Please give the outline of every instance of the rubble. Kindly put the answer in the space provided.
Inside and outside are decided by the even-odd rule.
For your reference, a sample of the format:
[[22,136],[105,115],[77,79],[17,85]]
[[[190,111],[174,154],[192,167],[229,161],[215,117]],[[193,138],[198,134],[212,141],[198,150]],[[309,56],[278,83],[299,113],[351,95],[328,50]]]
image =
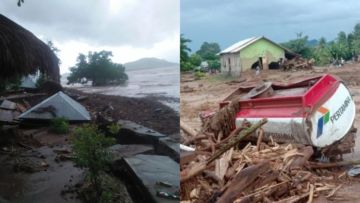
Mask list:
[[[215,202],[219,203],[232,202],[300,202],[307,201],[312,202],[313,199],[322,196],[329,200],[336,200],[347,197],[337,196],[336,192],[351,179],[346,173],[345,169],[337,166],[344,165],[358,164],[358,161],[351,161],[327,164],[323,163],[318,163],[313,160],[314,152],[311,146],[291,144],[278,144],[274,142],[264,143],[259,138],[258,146],[249,142],[245,147],[238,147],[241,145],[233,145],[213,150],[197,150],[194,152],[188,152],[188,158],[183,155],[180,163],[181,175],[181,200],[185,202]],[[184,178],[187,173],[201,166],[202,170],[190,177]],[[200,146],[199,140],[195,145]],[[186,163],[183,159],[188,159]],[[212,164],[211,160],[216,160]]]
[[280,68],[285,71],[295,70],[303,70],[312,69],[315,61],[314,59],[310,59],[310,60],[305,59],[300,56],[296,56],[292,59],[286,60],[282,63],[280,64]]

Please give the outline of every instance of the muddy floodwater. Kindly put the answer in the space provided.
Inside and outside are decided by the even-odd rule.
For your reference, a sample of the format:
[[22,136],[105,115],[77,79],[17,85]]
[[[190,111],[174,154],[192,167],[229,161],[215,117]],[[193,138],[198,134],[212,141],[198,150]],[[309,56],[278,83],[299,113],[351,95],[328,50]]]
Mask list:
[[[0,167],[0,191],[1,197],[0,202],[47,202],[51,199],[52,202],[62,203],[60,202],[76,203],[81,201],[75,198],[75,194],[65,195],[61,195],[60,191],[65,190],[67,186],[75,182],[79,182],[82,177],[82,170],[74,166],[73,162],[69,161],[57,162],[54,161],[56,156],[54,149],[46,146],[27,151],[22,153],[16,157],[0,156],[2,167]],[[18,160],[21,162],[25,162],[34,168],[39,167],[37,172],[31,173],[22,171],[18,172],[14,172],[14,162]],[[41,168],[40,166],[42,162],[47,164],[50,166]]]

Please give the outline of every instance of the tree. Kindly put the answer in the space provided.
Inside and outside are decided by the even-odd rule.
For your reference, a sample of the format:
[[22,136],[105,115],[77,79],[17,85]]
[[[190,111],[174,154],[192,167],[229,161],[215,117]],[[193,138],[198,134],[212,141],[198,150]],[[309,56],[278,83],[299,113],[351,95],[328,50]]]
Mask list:
[[202,61],[202,60],[201,56],[195,53],[191,55],[189,60],[192,65],[195,66],[200,66],[200,65]]
[[73,67],[70,68],[71,73],[68,78],[68,84],[79,83],[83,84],[89,82],[87,81],[92,81],[92,86],[98,86],[110,84],[119,84],[123,83],[128,80],[128,76],[125,72],[125,67],[121,64],[113,63],[111,60],[112,52],[108,51],[101,51],[99,52],[89,52],[87,56],[81,53],[79,55],[77,59],[77,64]]
[[74,135],[72,139],[73,149],[75,157],[74,162],[81,167],[87,168],[90,181],[96,193],[97,202],[99,202],[103,192],[102,185],[101,177],[101,173],[105,171],[110,160],[111,160],[111,156],[107,148],[116,143],[114,138],[105,137],[98,129],[96,125],[89,125],[87,124],[83,126],[76,129]]
[[322,36],[319,40],[318,47],[321,48],[325,48],[327,43],[325,38],[323,37]]
[[330,63],[331,61],[331,57],[326,40],[324,37],[321,37],[318,44],[314,49],[312,52],[312,58],[316,59],[315,60],[316,65],[325,65]]
[[297,53],[301,55],[305,58],[311,58],[312,55],[310,47],[307,44],[308,40],[308,36],[305,36],[303,37],[301,32],[296,34],[296,39],[290,41],[285,43],[282,43],[282,45]]
[[218,56],[216,54],[220,52],[220,47],[218,43],[212,42],[213,43],[204,42],[201,46],[199,50],[196,53],[201,56],[202,59],[205,60],[214,60],[218,59]]
[[356,55],[360,54],[360,23],[359,23],[357,24],[356,24],[352,33],[352,45],[351,43],[352,50]]
[[192,51],[191,50],[187,45],[187,43],[190,43],[191,41],[190,39],[186,39],[183,34],[181,34],[180,39],[180,67],[182,71],[186,71],[191,69],[192,67],[190,62],[189,61],[189,57],[188,52]]
[[210,69],[216,70],[220,70],[220,68],[221,64],[219,60],[209,60],[208,62]]
[[24,1],[25,0],[18,0],[17,4],[19,8],[21,5],[22,3],[23,5]]

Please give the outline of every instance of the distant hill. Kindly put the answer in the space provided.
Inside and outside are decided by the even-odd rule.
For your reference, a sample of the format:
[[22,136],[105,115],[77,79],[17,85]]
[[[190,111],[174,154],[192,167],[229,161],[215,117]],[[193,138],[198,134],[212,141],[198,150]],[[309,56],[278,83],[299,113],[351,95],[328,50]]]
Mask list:
[[317,46],[319,42],[317,41],[319,40],[313,39],[312,40],[308,40],[307,43],[308,46],[312,47]]
[[141,59],[131,62],[125,63],[124,65],[127,71],[128,70],[146,69],[157,68],[174,66],[179,66],[179,64],[177,63],[170,62],[162,59],[154,58],[141,58]]

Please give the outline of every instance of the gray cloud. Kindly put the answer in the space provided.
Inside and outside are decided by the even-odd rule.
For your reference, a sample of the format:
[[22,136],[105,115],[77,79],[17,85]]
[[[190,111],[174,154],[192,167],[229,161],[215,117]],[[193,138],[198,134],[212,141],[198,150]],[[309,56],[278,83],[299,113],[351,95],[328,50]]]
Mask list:
[[181,31],[187,37],[193,40],[191,47],[194,51],[197,50],[203,41],[212,41],[219,42],[222,48],[242,39],[253,36],[260,36],[264,35],[278,42],[283,42],[294,38],[298,32],[302,32],[312,38],[319,38],[323,36],[330,40],[334,39],[339,31],[350,32],[356,23],[360,22],[358,16],[358,11],[360,7],[360,1],[352,0],[345,1],[337,0],[307,0],[297,1],[277,0],[267,1],[259,0],[247,1],[225,0],[220,2],[213,0],[200,0],[196,1],[186,0],[182,0],[181,7]]
[[159,42],[179,32],[179,4],[177,0],[145,0],[147,1],[126,0],[118,1],[125,7],[119,10],[119,13],[112,14],[109,1],[87,0],[62,0],[54,1],[32,0],[25,0],[25,2],[21,7],[17,7],[15,0],[2,0],[2,4],[0,12],[29,29],[38,35],[44,35],[49,38],[57,39],[58,41],[75,40],[82,40],[95,45],[109,45],[113,46],[126,45],[130,45],[138,47],[150,47],[157,42]]

